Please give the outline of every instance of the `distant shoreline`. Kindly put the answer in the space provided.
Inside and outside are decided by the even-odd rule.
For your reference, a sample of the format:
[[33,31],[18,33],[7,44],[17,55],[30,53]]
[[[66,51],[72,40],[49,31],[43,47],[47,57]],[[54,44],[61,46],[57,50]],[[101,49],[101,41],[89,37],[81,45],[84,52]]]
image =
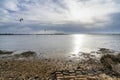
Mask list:
[[40,34],[28,33],[0,33],[0,35],[79,35],[83,34],[90,35],[120,35],[120,33],[45,33],[47,34],[43,33],[45,34]]
[[1,35],[70,35],[68,34],[60,33],[57,33],[53,34],[0,34]]

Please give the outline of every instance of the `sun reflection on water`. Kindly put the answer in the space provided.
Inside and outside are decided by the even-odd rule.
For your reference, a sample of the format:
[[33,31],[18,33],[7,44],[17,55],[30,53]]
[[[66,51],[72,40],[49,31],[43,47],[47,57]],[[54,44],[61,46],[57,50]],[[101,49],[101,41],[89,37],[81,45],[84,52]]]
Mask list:
[[80,51],[80,50],[82,47],[84,43],[84,39],[85,35],[81,35],[77,34],[78,35],[73,35],[73,49],[72,54],[78,55]]

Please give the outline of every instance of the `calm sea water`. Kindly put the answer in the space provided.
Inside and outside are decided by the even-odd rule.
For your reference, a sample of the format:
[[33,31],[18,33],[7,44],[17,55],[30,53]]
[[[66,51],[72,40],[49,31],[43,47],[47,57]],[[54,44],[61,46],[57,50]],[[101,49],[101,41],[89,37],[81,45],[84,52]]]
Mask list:
[[50,56],[56,55],[59,56],[65,56],[71,54],[76,54],[80,52],[88,52],[96,50],[99,48],[106,48],[118,51],[120,51],[120,35],[92,35],[84,34],[80,34],[78,35],[1,35],[0,38],[0,50],[9,50],[17,52],[18,51],[28,51],[28,50],[37,52],[39,55],[39,53],[48,54]]

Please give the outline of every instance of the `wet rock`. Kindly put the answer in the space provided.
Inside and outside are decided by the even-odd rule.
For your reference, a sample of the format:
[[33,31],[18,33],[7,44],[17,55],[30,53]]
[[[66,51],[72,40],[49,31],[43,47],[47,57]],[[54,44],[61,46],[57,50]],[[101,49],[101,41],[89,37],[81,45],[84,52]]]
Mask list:
[[10,51],[4,51],[0,50],[0,55],[8,54],[12,54],[14,52]]
[[33,57],[37,54],[35,52],[31,51],[26,51],[28,52],[24,52],[20,54],[16,54],[13,56],[18,57]]
[[21,53],[22,56],[25,57],[30,57],[35,56],[36,53],[32,51],[29,51]]
[[104,70],[106,74],[113,76],[115,76],[120,77],[120,55],[119,57],[120,54],[116,55],[112,55],[108,54],[103,56],[102,57],[100,60],[103,66],[104,66]]
[[103,54],[110,53],[114,53],[114,51],[109,49],[103,48],[99,48],[101,49],[97,50]]

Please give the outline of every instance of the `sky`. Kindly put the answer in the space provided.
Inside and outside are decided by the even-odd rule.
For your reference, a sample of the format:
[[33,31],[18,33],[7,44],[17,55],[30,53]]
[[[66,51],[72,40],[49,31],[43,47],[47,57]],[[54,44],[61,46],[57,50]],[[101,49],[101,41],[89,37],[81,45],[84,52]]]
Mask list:
[[[120,0],[0,0],[0,33],[33,33],[38,34],[43,33],[120,33]],[[19,22],[20,18],[23,18],[23,21]]]

